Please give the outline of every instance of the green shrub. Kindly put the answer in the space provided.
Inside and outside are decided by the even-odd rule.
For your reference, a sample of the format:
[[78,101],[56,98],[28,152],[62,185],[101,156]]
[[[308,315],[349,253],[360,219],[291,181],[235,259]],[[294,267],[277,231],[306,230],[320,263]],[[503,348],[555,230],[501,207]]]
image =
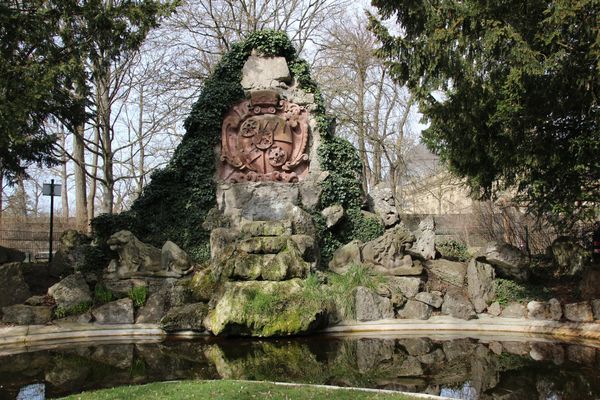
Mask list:
[[327,265],[335,251],[340,247],[356,239],[365,242],[372,240],[382,235],[385,230],[383,225],[378,217],[363,214],[359,208],[345,210],[345,215],[342,221],[332,230],[328,230],[325,224],[325,220],[320,213],[313,213],[313,218],[318,232],[319,248],[321,252],[321,261],[323,265]]
[[322,184],[322,188],[321,201],[324,208],[336,204],[340,204],[346,209],[360,209],[363,197],[361,182],[361,177],[362,165],[357,152],[350,142],[342,138],[336,137],[325,137],[318,149],[318,155],[321,166],[321,168],[328,171],[329,175]]
[[137,227],[137,220],[135,214],[130,211],[126,211],[118,214],[102,214],[92,219],[91,224],[92,234],[97,245],[103,248],[107,247],[106,242],[111,235],[120,230],[127,230],[136,234],[138,230]]
[[103,285],[101,284],[96,284],[95,288],[94,289],[94,299],[97,305],[98,304],[104,304],[109,302],[115,299],[114,293]]
[[464,262],[469,260],[471,256],[466,245],[462,242],[452,239],[441,241],[435,244],[436,248],[444,258]]
[[81,314],[89,310],[92,306],[92,302],[83,302],[70,307],[57,307],[54,311],[54,315],[56,319],[64,318],[68,316]]
[[504,305],[514,302],[524,303],[533,300],[547,300],[552,297],[551,292],[545,287],[536,285],[520,283],[510,280],[497,278],[494,282],[496,294],[496,300],[499,304]]
[[148,286],[134,286],[128,293],[128,297],[132,300],[135,307],[138,308],[144,306],[146,302],[148,294]]
[[106,268],[110,261],[113,252],[106,246],[85,245],[82,247],[83,257],[83,261],[79,270],[85,272],[100,271],[105,268]]

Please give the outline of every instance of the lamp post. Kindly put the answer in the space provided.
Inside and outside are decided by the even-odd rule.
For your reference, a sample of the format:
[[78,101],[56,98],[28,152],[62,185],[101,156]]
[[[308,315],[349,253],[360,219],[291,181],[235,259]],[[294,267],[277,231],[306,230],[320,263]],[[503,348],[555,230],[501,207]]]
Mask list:
[[51,184],[46,184],[48,183],[43,184],[42,194],[46,196],[50,196],[50,212],[49,245],[49,249],[48,264],[51,264],[52,260],[53,252],[53,220],[54,196],[60,196],[61,190],[61,184],[55,184],[53,179],[51,179]]

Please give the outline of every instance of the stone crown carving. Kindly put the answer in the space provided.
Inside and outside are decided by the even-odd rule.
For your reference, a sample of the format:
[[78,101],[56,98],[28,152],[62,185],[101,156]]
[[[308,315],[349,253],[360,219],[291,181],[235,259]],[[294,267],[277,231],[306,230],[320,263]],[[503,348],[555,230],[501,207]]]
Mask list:
[[296,182],[303,179],[308,172],[308,156],[306,152],[309,132],[307,110],[301,106],[279,98],[276,91],[264,90],[251,93],[251,99],[243,101],[232,107],[223,120],[221,138],[221,164],[219,170],[219,179],[228,182],[248,182],[265,181]]

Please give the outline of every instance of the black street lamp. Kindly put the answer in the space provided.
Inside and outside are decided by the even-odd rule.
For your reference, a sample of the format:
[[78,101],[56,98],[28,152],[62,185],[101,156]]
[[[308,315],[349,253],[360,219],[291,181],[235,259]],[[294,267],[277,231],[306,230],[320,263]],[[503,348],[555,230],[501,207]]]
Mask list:
[[49,249],[48,264],[50,265],[52,261],[53,253],[53,219],[54,197],[57,196],[61,197],[61,184],[55,184],[53,178],[50,184],[43,184],[42,194],[46,196],[50,196],[50,221],[49,244]]

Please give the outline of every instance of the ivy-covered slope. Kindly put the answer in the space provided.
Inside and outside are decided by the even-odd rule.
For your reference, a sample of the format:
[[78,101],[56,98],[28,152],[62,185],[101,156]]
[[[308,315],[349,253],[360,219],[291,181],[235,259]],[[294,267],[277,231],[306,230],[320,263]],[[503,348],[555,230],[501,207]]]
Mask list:
[[[166,167],[153,173],[150,183],[144,187],[142,194],[133,204],[131,210],[117,215],[102,215],[94,219],[92,227],[97,239],[102,243],[114,232],[121,229],[132,230],[141,240],[160,246],[168,239],[182,246],[197,262],[209,257],[208,245],[209,233],[201,226],[209,210],[216,206],[215,187],[216,158],[214,151],[220,140],[222,118],[230,106],[244,98],[244,92],[240,83],[242,67],[254,48],[268,56],[284,56],[293,76],[304,91],[315,95],[317,107],[314,112],[322,138],[319,154],[322,168],[329,171],[330,175],[325,182],[322,200],[323,207],[338,203],[348,209],[359,210],[362,196],[359,175],[361,169],[360,162],[352,144],[342,139],[332,137],[329,118],[325,114],[322,98],[316,84],[310,76],[308,62],[299,58],[287,35],[279,31],[260,31],[251,34],[242,42],[233,45],[230,52],[224,55],[209,78],[205,82],[200,95],[185,123],[186,132],[173,157]],[[330,247],[338,244],[341,240],[335,240]]]

